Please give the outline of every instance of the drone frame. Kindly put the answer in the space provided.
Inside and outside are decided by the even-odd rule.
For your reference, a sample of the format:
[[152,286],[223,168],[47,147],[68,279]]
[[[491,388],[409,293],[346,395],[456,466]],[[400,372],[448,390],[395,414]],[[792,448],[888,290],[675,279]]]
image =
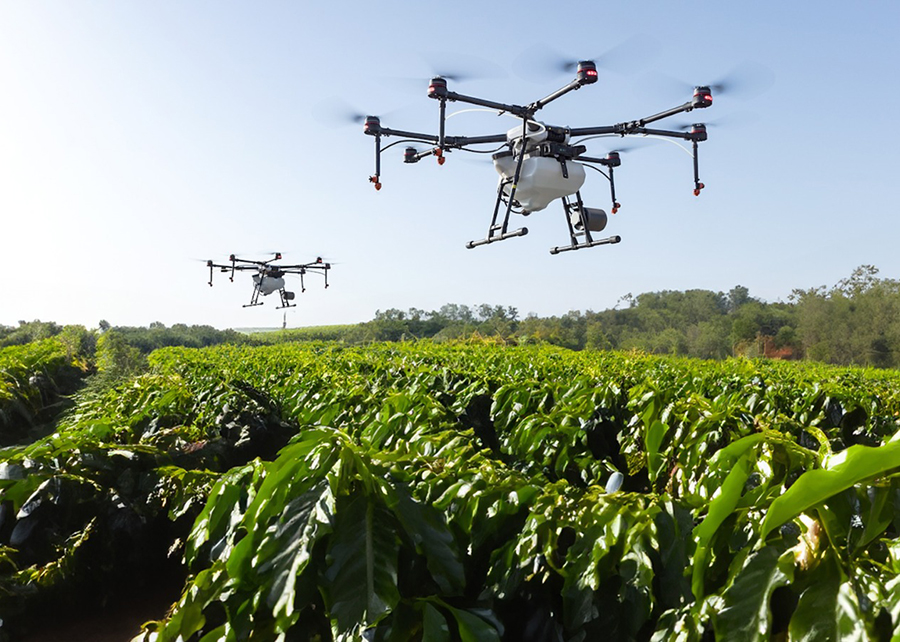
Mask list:
[[[375,138],[375,172],[369,179],[379,191],[381,187],[381,153],[394,145],[413,141],[426,142],[436,146],[423,152],[407,146],[404,156],[404,163],[415,163],[427,156],[434,155],[441,166],[446,160],[445,153],[453,150],[474,151],[466,148],[474,145],[506,143],[517,159],[514,175],[499,182],[491,223],[484,238],[467,242],[466,247],[471,248],[527,234],[527,227],[509,230],[510,215],[518,204],[515,196],[523,163],[529,150],[527,139],[529,125],[538,111],[551,102],[586,85],[596,83],[598,79],[596,64],[589,60],[578,62],[576,77],[564,86],[541,99],[524,106],[496,102],[447,90],[447,78],[439,76],[432,78],[428,90],[428,97],[439,101],[439,129],[436,135],[383,127],[378,116],[366,116],[363,132]],[[712,104],[712,94],[709,86],[696,86],[690,101],[647,117],[606,126],[575,128],[546,126],[547,130],[554,130],[556,141],[567,141],[574,137],[625,136],[651,136],[677,138],[693,143],[694,194],[698,196],[705,185],[699,180],[698,143],[707,140],[706,126],[701,123],[693,124],[689,131],[648,128],[647,125],[674,115],[708,107]],[[522,119],[522,137],[509,141],[507,133],[473,137],[445,135],[447,102],[462,102],[510,114]],[[539,143],[540,155],[557,159],[566,178],[566,161],[577,161],[598,171],[610,181],[613,215],[622,206],[616,199],[613,169],[622,163],[618,152],[609,152],[606,158],[584,156],[587,146],[548,141]],[[551,254],[620,242],[619,235],[596,240],[591,235],[588,216],[579,191],[575,191],[575,204],[566,197],[561,197],[570,235],[570,245],[551,248]],[[382,137],[401,137],[399,141],[382,147]],[[580,225],[573,225],[571,215],[577,208]]]
[[[258,299],[262,293],[263,278],[280,278],[287,274],[299,274],[301,283],[301,293],[306,291],[304,279],[304,275],[310,272],[323,274],[325,279],[324,288],[329,288],[328,272],[331,268],[331,264],[323,261],[321,257],[310,263],[294,265],[271,265],[275,261],[281,260],[282,256],[281,252],[275,252],[273,258],[263,261],[237,258],[233,253],[229,257],[230,264],[217,264],[210,260],[206,262],[210,270],[209,285],[213,285],[213,270],[218,267],[221,272],[230,272],[229,280],[233,283],[235,271],[257,271],[253,276],[254,288],[249,304],[242,305],[244,308],[264,305]],[[281,304],[276,309],[296,307],[296,304],[289,303],[295,298],[294,292],[288,291],[283,286],[278,288]]]

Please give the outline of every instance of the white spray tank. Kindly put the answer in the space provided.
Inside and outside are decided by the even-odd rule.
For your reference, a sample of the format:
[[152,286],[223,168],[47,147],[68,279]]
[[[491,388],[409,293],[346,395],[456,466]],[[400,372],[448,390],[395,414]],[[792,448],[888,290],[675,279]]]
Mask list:
[[[546,140],[548,136],[546,126],[536,121],[528,121],[528,131],[525,136],[525,157],[522,163],[514,198],[521,206],[524,214],[545,209],[553,200],[574,194],[580,189],[585,180],[585,171],[583,165],[571,160],[566,161],[564,174],[562,165],[556,158],[540,156],[538,150],[539,145]],[[501,175],[500,181],[505,195],[509,197],[518,162],[512,151],[505,151],[494,155],[493,160],[496,171]],[[522,146],[522,127],[517,127],[507,131],[507,140],[515,147],[518,154]]]
[[281,277],[274,277],[257,274],[252,276],[253,281],[259,288],[260,293],[264,295],[268,295],[285,287],[285,280]]

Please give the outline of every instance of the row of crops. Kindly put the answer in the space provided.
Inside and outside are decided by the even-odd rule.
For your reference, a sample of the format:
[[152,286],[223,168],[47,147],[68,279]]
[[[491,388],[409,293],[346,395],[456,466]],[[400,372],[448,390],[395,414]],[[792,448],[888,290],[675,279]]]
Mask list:
[[705,362],[622,353],[574,352],[543,347],[414,343],[349,348],[334,344],[158,350],[150,356],[151,372],[82,398],[50,438],[0,452],[0,632],[12,635],[48,606],[127,588],[138,591],[142,577],[166,564],[179,567],[185,586],[168,614],[145,625],[146,640],[521,640],[884,639],[900,636],[900,373],[744,360]]
[[58,411],[60,406],[68,406],[68,401],[62,397],[76,388],[84,374],[86,367],[61,338],[50,338],[22,345],[17,345],[0,348],[0,447],[15,443],[34,434],[39,425],[51,419]]

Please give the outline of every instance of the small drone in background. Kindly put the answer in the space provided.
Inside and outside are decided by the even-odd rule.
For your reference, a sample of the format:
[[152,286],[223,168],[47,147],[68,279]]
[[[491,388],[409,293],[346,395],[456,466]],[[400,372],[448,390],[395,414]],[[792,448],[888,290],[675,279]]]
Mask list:
[[229,257],[229,264],[217,264],[210,260],[206,261],[210,271],[209,286],[213,285],[213,270],[218,267],[221,272],[230,272],[229,280],[233,282],[235,271],[253,271],[252,277],[254,288],[250,302],[242,307],[250,307],[264,305],[259,300],[260,295],[267,296],[276,291],[280,294],[281,305],[277,309],[296,307],[292,302],[295,298],[295,292],[285,290],[285,274],[296,274],[300,275],[301,293],[305,292],[304,275],[311,273],[318,273],[323,275],[325,279],[325,288],[328,288],[328,272],[331,268],[331,264],[323,261],[322,257],[317,257],[315,261],[300,265],[276,265],[272,262],[282,260],[282,254],[276,251],[273,258],[265,261],[251,260],[238,258],[233,253]]
[[[491,101],[450,91],[447,77],[435,76],[428,85],[427,96],[439,102],[439,126],[437,135],[382,127],[379,116],[365,116],[364,133],[375,138],[375,172],[369,179],[378,191],[381,187],[381,153],[391,147],[403,143],[427,142],[434,146],[424,150],[411,146],[405,148],[404,163],[413,163],[432,155],[442,166],[449,152],[456,150],[483,153],[492,151],[472,147],[501,144],[492,157],[499,179],[492,219],[485,238],[468,242],[466,247],[471,248],[527,234],[527,227],[509,230],[511,213],[526,215],[545,209],[553,200],[561,199],[571,243],[549,249],[551,254],[620,242],[619,235],[596,240],[591,233],[604,230],[608,220],[605,210],[584,206],[580,190],[586,178],[585,167],[589,167],[604,175],[609,181],[611,194],[611,212],[616,213],[621,206],[616,197],[613,170],[622,164],[619,151],[611,151],[604,157],[588,157],[587,140],[602,137],[647,136],[683,139],[693,144],[694,195],[699,195],[705,185],[699,180],[698,143],[707,140],[707,126],[700,122],[679,130],[649,128],[650,124],[677,114],[711,106],[713,100],[711,86],[696,86],[688,102],[647,117],[611,125],[576,128],[549,125],[535,119],[535,114],[549,103],[581,87],[598,82],[598,71],[594,60],[569,63],[567,68],[576,72],[575,78],[563,87],[543,98],[524,106]],[[504,133],[481,136],[451,136],[446,134],[447,102],[463,102],[520,119],[521,124]],[[382,137],[399,136],[399,141],[382,147]]]

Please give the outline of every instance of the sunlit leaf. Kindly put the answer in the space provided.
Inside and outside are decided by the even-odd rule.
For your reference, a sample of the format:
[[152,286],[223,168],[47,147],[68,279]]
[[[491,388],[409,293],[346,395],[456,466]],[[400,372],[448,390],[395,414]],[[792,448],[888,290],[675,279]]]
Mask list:
[[773,501],[766,514],[761,529],[761,535],[764,539],[771,531],[793,517],[834,495],[864,480],[875,477],[896,468],[900,467],[900,440],[896,440],[879,447],[853,446],[826,461],[822,468],[808,471],[801,475],[793,485],[782,495]]

